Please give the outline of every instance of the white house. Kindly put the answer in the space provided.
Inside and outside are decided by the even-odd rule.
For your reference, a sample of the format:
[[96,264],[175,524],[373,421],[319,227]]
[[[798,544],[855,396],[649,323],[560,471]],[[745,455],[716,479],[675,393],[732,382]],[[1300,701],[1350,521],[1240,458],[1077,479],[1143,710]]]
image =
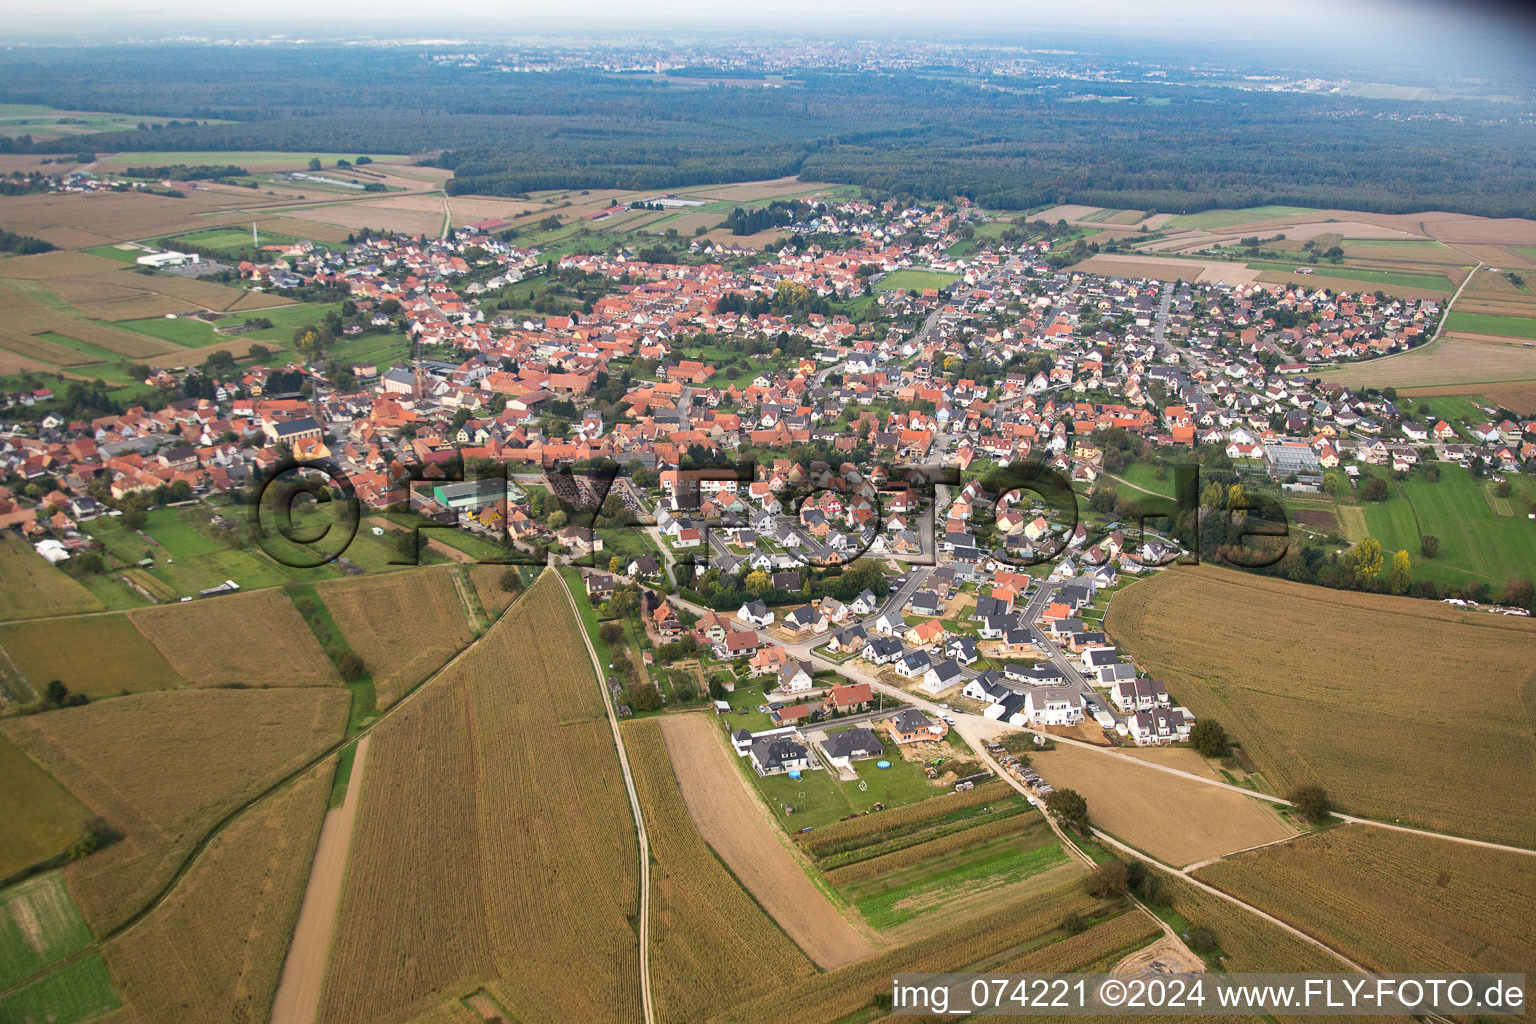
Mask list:
[[1033,688],[1025,694],[1021,712],[1026,720],[1032,725],[1072,725],[1084,720],[1084,708],[1081,694],[1071,686]]
[[736,614],[737,619],[760,628],[766,628],[774,622],[774,613],[761,601],[753,601],[742,605]]
[[929,693],[937,695],[963,682],[964,678],[961,665],[953,659],[930,665],[924,674],[920,688]]
[[1159,707],[1166,708],[1170,706],[1169,697],[1163,683],[1153,679],[1140,678],[1116,683],[1109,691],[1110,699],[1121,712],[1146,711]]
[[780,668],[778,676],[778,688],[781,693],[788,693],[804,692],[812,688],[814,677],[809,665],[803,662],[791,659]]
[[1160,745],[1188,739],[1195,720],[1193,715],[1182,707],[1167,709],[1158,708],[1148,711],[1141,711],[1130,717],[1126,723],[1128,735],[1139,745]]

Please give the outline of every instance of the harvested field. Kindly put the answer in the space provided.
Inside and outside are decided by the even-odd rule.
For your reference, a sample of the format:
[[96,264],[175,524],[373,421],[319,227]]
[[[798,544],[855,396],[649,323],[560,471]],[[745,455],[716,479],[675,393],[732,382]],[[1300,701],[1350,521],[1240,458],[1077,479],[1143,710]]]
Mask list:
[[5,878],[62,852],[82,835],[84,824],[91,814],[90,810],[54,778],[7,738],[0,733],[0,778],[4,778],[5,786],[0,788],[0,821],[6,822],[6,829],[0,835],[0,878]]
[[1053,224],[1060,219],[1071,223],[1078,221],[1104,210],[1100,207],[1077,204],[1067,204],[1053,207],[1031,216],[1030,220],[1042,220]]
[[698,228],[704,228],[706,232],[715,229],[724,219],[723,215],[716,213],[692,212],[684,212],[674,216],[669,216],[650,225],[654,232],[661,233],[668,229],[674,229],[685,238],[693,237]]
[[1165,863],[1177,867],[1294,835],[1296,831],[1262,801],[1142,766],[1112,754],[1102,754],[1060,743],[1054,750],[1035,754],[1035,770],[1055,787],[1076,789],[1088,802],[1090,820],[1096,826]]
[[315,222],[355,230],[367,227],[378,230],[387,230],[417,235],[425,234],[435,237],[442,229],[443,213],[440,199],[435,211],[406,209],[388,205],[387,200],[349,202],[293,208],[284,211],[286,218],[299,222]]
[[1097,254],[1082,263],[1076,264],[1072,269],[1109,276],[1158,279],[1169,281],[1178,280],[1240,284],[1250,283],[1258,278],[1260,273],[1236,262],[1189,260],[1135,255]]
[[454,570],[447,568],[388,574],[319,583],[316,589],[347,642],[363,660],[372,675],[379,709],[384,709],[473,640],[473,628],[450,574]]
[[1011,960],[1031,949],[1050,949],[1047,944],[1068,937],[1058,926],[1072,913],[1086,918],[1104,906],[1086,894],[1080,879],[1072,879],[1022,902],[1004,902],[923,940],[884,951],[861,962],[818,975],[801,984],[788,986],[725,1010],[710,1019],[725,1024],[754,1024],[770,1020],[780,1024],[827,1024],[849,1018],[871,1006],[876,995],[889,993],[893,972],[986,971]]
[[638,911],[638,849],[601,692],[557,576],[547,573],[468,653],[374,730],[319,1020],[405,1022],[436,1005],[483,987],[517,1020],[629,1020],[639,1017],[639,953],[630,920]]
[[1226,781],[1210,762],[1191,747],[1152,747],[1128,746],[1117,751],[1138,760],[1171,768],[1219,781]]
[[1158,901],[1170,907],[1190,922],[1191,926],[1205,928],[1212,932],[1225,961],[1224,968],[1234,972],[1338,972],[1347,969],[1339,959],[1224,899],[1175,876],[1159,873],[1158,878]]
[[834,970],[871,954],[872,946],[815,887],[784,843],[784,837],[732,762],[734,754],[726,749],[717,724],[704,716],[688,715],[665,718],[662,729],[683,795],[698,831],[757,901],[812,960],[825,970]]
[[1398,388],[1536,380],[1536,350],[1496,340],[1476,340],[1449,333],[1436,342],[1403,353],[1343,366],[1320,373],[1320,378],[1353,388],[1394,386]]
[[99,244],[143,238],[208,226],[208,221],[199,216],[208,210],[205,204],[149,194],[103,192],[99,193],[43,193],[6,198],[6,225],[8,230],[43,238],[61,247]]
[[[1326,590],[1209,566],[1179,566],[1118,592],[1105,621],[1110,636],[1199,716],[1219,719],[1278,793],[1303,783],[1321,783],[1345,811],[1503,842],[1528,843],[1536,804],[1536,780],[1529,770],[1536,744],[1531,719],[1512,710],[1528,707],[1536,680],[1536,622],[1459,610],[1427,601]],[[1477,685],[1466,684],[1468,651],[1476,651]],[[1319,649],[1315,638],[1322,635],[1371,640],[1344,640]],[[1422,743],[1425,722],[1435,722],[1436,743]]]
[[171,877],[186,854],[221,817],[298,768],[341,737],[347,716],[348,694],[339,690],[308,689],[299,691],[183,691],[135,695],[12,721],[3,726],[6,736],[31,755],[85,803],[122,832],[125,838],[63,869],[71,890],[97,934],[113,929],[141,908]]
[[122,614],[80,616],[0,625],[0,646],[24,675],[35,692],[41,693],[49,681],[58,679],[72,691],[99,698],[123,692],[166,689],[180,685],[181,679],[162,655]]
[[90,591],[63,571],[51,565],[23,541],[8,532],[0,537],[0,576],[6,583],[0,590],[0,620],[6,620],[101,610],[102,604]]
[[237,684],[252,686],[322,686],[340,683],[332,664],[289,599],[281,591],[273,589],[135,610],[127,614],[131,621],[163,653],[182,678],[195,687]]
[[659,720],[652,719],[625,725],[623,732],[651,845],[652,977],[660,1022],[695,1022],[740,1000],[815,974],[815,967],[739,885],[702,840],[691,819],[666,749]]
[[147,1022],[197,1024],[212,1020],[266,1024],[285,951],[289,943],[330,790],[333,762],[327,761],[243,813],[212,841],[164,902],[135,927],[107,944],[103,951],[124,1003]]
[[680,190],[678,194],[686,197],[741,202],[797,196],[806,196],[837,186],[816,182],[806,182],[794,177],[785,177],[776,179]]
[[1427,837],[1351,824],[1201,868],[1198,877],[1338,947],[1365,966],[1383,971],[1525,972],[1536,960],[1536,936],[1530,925],[1536,918],[1536,880],[1528,857]]
[[512,601],[516,595],[503,589],[500,584],[500,579],[508,567],[488,564],[476,564],[471,566],[467,570],[475,591],[485,612],[493,618],[501,613]]

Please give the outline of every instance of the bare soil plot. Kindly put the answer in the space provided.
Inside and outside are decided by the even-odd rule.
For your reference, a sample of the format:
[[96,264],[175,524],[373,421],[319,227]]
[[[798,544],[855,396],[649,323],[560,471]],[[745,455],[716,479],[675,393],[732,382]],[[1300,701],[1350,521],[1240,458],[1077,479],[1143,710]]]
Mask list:
[[745,249],[759,250],[782,239],[788,233],[775,229],[771,229],[744,236],[732,234],[728,229],[717,228],[708,232],[702,237],[711,241]]
[[1226,781],[1210,762],[1193,749],[1188,747],[1149,747],[1129,746],[1118,749],[1123,753],[1137,759],[1220,781]]
[[1525,971],[1536,959],[1536,936],[1529,924],[1536,916],[1536,880],[1526,856],[1360,825],[1348,825],[1210,865],[1199,870],[1197,877],[1337,946],[1364,965],[1376,970]]
[[679,190],[679,195],[691,198],[695,197],[731,201],[747,201],[809,195],[836,186],[817,182],[806,182],[794,177],[731,184],[717,187],[704,187]]
[[762,907],[767,910],[791,938],[824,970],[832,970],[868,956],[874,948],[811,882],[801,865],[784,845],[785,840],[731,760],[715,722],[701,715],[668,716],[663,722],[663,733],[687,807],[700,833]]
[[1085,261],[1075,265],[1073,269],[1110,276],[1151,278],[1170,281],[1178,279],[1205,282],[1222,282],[1234,284],[1250,283],[1259,278],[1259,272],[1238,263],[1223,261],[1207,261],[1110,254],[1096,254]]
[[307,762],[342,736],[350,698],[343,690],[220,690],[139,694],[6,722],[0,729],[90,807],[122,832],[125,838],[63,869],[71,891],[98,934],[120,924],[137,911],[170,879],[186,854],[219,819]]
[[126,691],[158,690],[177,686],[182,681],[160,652],[120,613],[79,617],[51,618],[0,626],[0,646],[37,692],[41,693],[49,681],[58,679],[72,691],[95,697],[110,696]]
[[351,844],[371,736],[365,734],[357,744],[343,805],[325,813],[301,902],[272,1003],[271,1024],[312,1024],[317,1014],[324,980],[326,963],[337,918],[347,858]]
[[1499,382],[1536,380],[1536,350],[1499,340],[1478,340],[1449,332],[1436,342],[1399,354],[1342,366],[1318,374],[1324,379],[1354,388],[1391,386],[1406,388],[1469,383],[1478,384]]
[[[1528,843],[1536,808],[1536,779],[1528,769],[1536,752],[1536,730],[1525,710],[1536,683],[1536,622],[1464,611],[1428,601],[1326,590],[1204,565],[1175,567],[1120,591],[1111,603],[1105,626],[1110,636],[1198,716],[1219,719],[1277,793],[1304,783],[1321,783],[1344,811],[1497,841]],[[1423,743],[1424,722],[1434,722],[1435,743]]]
[[1042,220],[1053,224],[1060,220],[1066,220],[1069,224],[1082,220],[1086,217],[1101,211],[1101,207],[1077,204],[1066,204],[1053,207],[1031,216],[1030,220]]
[[265,1024],[299,908],[329,794],[334,764],[329,760],[243,813],[215,838],[165,900],[140,924],[107,944],[103,951],[124,1003],[145,1020],[163,1024],[197,1024],[214,1019],[239,1024]]
[[473,640],[473,629],[450,575],[453,570],[447,567],[404,573],[394,573],[317,583],[317,591],[351,648],[361,657],[373,677],[379,709],[384,709]]
[[1034,754],[1034,769],[1056,788],[1073,788],[1087,800],[1091,822],[1125,842],[1173,866],[1180,866],[1294,835],[1295,831],[1264,803],[1239,794],[1141,766],[1128,759],[1061,744],[1053,750]]
[[387,200],[348,202],[290,209],[285,211],[285,218],[300,223],[311,222],[356,230],[366,228],[394,231],[415,235],[426,234],[435,236],[441,229],[443,222],[441,199],[436,211],[403,209],[390,205]]
[[341,683],[334,667],[292,602],[279,590],[272,589],[136,610],[127,613],[130,620],[163,654],[180,675],[194,686],[244,685],[251,686],[323,686]]
[[1523,415],[1536,415],[1536,382],[1506,384],[1429,386],[1420,388],[1402,389],[1400,393],[1407,398],[1431,397],[1441,395],[1472,395],[1485,397],[1489,403]]

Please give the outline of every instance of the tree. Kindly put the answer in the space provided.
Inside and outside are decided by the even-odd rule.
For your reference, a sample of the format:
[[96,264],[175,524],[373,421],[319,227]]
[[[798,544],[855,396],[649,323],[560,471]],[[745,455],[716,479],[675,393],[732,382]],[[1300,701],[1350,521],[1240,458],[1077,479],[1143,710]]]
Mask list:
[[308,164],[308,169],[311,171],[318,171],[322,170],[322,161],[317,157],[309,159]]
[[1421,537],[1421,553],[1424,557],[1432,559],[1437,556],[1439,545],[1439,539],[1437,535],[1430,534],[1426,534]]
[[45,688],[44,700],[47,705],[55,707],[62,706],[69,695],[68,688],[59,680],[55,679],[48,682]]
[[1373,476],[1365,481],[1360,487],[1360,495],[1363,500],[1375,502],[1385,501],[1388,497],[1388,489],[1385,479]]
[[366,666],[363,660],[357,653],[349,650],[342,654],[338,661],[338,670],[344,681],[349,682],[357,681],[366,673]]
[[616,620],[602,622],[599,630],[601,639],[611,647],[619,643],[624,636],[624,628],[622,623]]
[[649,711],[659,709],[663,702],[661,693],[653,682],[640,682],[629,688],[627,696],[627,702],[635,711]]
[[616,575],[619,574],[623,567],[623,560],[619,555],[615,554],[609,559],[608,568],[609,573]]
[[1207,954],[1217,950],[1217,941],[1213,932],[1205,927],[1195,927],[1190,929],[1186,936],[1186,940],[1191,949],[1200,954]]
[[1406,594],[1412,581],[1412,567],[1410,557],[1406,550],[1400,550],[1394,555],[1389,573],[1389,589],[1394,594]]
[[1366,538],[1348,555],[1351,570],[1357,585],[1364,585],[1378,577],[1384,562],[1383,552],[1379,541],[1372,538]]
[[745,588],[755,596],[760,596],[770,588],[771,580],[768,574],[762,570],[755,570],[747,575],[745,582]]
[[522,584],[521,575],[515,567],[507,567],[500,575],[498,579],[498,585],[504,593],[517,593],[520,589]]
[[1222,725],[1214,719],[1200,719],[1191,731],[1191,740],[1198,753],[1207,758],[1221,758],[1227,756],[1230,750],[1230,740]]
[[1088,882],[1089,893],[1099,898],[1110,898],[1124,894],[1129,890],[1128,869],[1125,862],[1115,859],[1100,865],[1091,875]]
[[1063,827],[1086,833],[1089,825],[1088,810],[1085,798],[1072,789],[1059,789],[1052,792],[1046,799],[1047,809]]
[[1292,805],[1310,821],[1314,824],[1320,824],[1328,818],[1331,811],[1331,805],[1326,791],[1321,785],[1310,784],[1299,786],[1292,790],[1288,797]]
[[562,509],[557,509],[550,513],[546,522],[547,527],[553,532],[562,528],[567,524],[568,520],[567,514]]
[[139,505],[135,504],[123,510],[122,523],[125,528],[132,531],[137,531],[143,529],[147,522],[147,512]]

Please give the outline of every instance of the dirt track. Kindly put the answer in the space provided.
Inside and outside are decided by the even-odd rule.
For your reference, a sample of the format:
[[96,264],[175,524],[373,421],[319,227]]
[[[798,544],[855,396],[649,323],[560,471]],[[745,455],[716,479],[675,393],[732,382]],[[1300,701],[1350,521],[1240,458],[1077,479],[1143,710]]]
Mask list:
[[712,846],[746,888],[811,959],[823,970],[832,970],[868,956],[874,949],[813,884],[784,844],[781,835],[731,760],[714,722],[702,715],[677,715],[662,720],[663,734],[689,811],[702,837]]
[[294,935],[282,972],[270,1020],[272,1024],[312,1024],[317,1015],[324,979],[328,952],[336,921],[345,870],[362,783],[362,776],[371,735],[364,735],[358,742],[344,801],[341,807],[330,811],[324,821]]

